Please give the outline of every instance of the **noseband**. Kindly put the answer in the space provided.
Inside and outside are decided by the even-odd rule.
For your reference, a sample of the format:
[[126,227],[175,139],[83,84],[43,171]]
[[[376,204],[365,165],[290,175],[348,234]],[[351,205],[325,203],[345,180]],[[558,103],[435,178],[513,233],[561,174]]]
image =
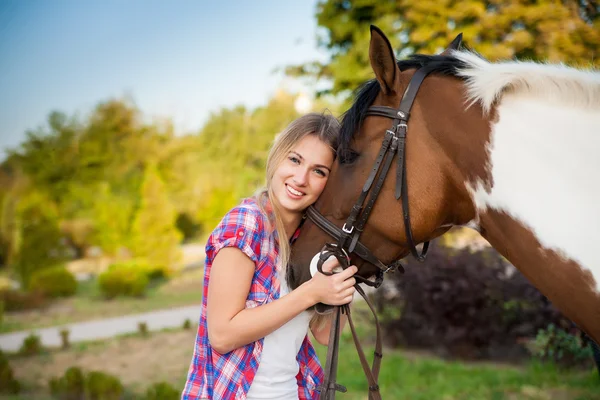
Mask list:
[[[405,144],[407,133],[407,127],[411,109],[420,86],[432,69],[426,66],[418,69],[412,77],[404,93],[398,109],[385,106],[371,106],[367,109],[366,116],[386,117],[392,120],[392,126],[386,132],[376,161],[363,187],[360,195],[341,229],[335,225],[322,215],[311,205],[307,210],[307,217],[322,230],[337,240],[337,244],[326,244],[320,252],[317,268],[322,274],[332,274],[322,270],[323,263],[332,255],[337,258],[344,270],[350,263],[350,255],[354,254],[378,268],[374,282],[356,275],[354,277],[358,281],[377,288],[382,284],[384,273],[398,269],[405,272],[398,259],[387,266],[382,262],[366,247],[359,240],[377,198],[381,190],[395,155],[398,155],[396,173],[395,198],[402,200],[403,217],[407,244],[412,255],[419,261],[424,261],[430,243],[425,241],[421,254],[417,250],[411,229],[406,174]],[[340,312],[347,315],[361,363],[369,384],[369,400],[381,399],[377,382],[382,353],[380,326],[373,308],[358,283],[356,289],[366,301],[374,315],[377,329],[377,339],[372,367],[369,367],[356,334],[348,305],[336,307],[335,313],[330,334],[324,383],[321,387],[321,399],[334,399],[336,391],[347,391],[344,387],[336,383],[337,362],[340,327]]]

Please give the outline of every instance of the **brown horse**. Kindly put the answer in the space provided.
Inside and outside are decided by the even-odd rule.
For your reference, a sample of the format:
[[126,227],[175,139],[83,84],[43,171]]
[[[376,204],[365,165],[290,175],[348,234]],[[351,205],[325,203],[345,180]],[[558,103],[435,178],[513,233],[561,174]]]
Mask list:
[[[379,260],[389,263],[408,255],[411,245],[403,218],[404,208],[410,209],[409,221],[415,243],[423,243],[441,235],[453,226],[468,226],[476,230],[531,281],[558,308],[596,341],[600,343],[600,251],[595,248],[600,234],[600,73],[561,66],[526,62],[490,63],[469,51],[454,51],[438,56],[417,55],[401,61],[396,60],[388,39],[378,28],[372,26],[369,56],[376,79],[363,86],[351,108],[344,115],[338,156],[325,189],[314,208],[338,228],[344,225],[379,154],[383,138],[391,124],[391,119],[366,111],[373,106],[398,107],[409,82],[418,69],[425,67],[431,72],[418,89],[407,126],[405,156],[406,208],[396,198],[396,156],[379,194],[359,240]],[[294,288],[310,278],[309,263],[331,237],[308,219],[293,247],[289,281]],[[372,277],[378,270],[374,264],[351,254],[351,262],[358,266],[360,277]]]

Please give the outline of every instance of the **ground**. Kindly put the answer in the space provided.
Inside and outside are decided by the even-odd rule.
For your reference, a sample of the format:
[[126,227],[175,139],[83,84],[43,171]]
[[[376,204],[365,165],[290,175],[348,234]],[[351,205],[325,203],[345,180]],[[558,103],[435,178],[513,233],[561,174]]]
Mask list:
[[[600,380],[594,370],[578,371],[562,371],[552,366],[534,364],[523,366],[515,366],[485,363],[471,364],[442,360],[426,353],[385,349],[380,378],[383,399],[440,399],[445,400],[476,399],[585,400],[600,400]],[[12,397],[11,400],[47,400],[47,383],[50,378],[63,374],[68,367],[78,366],[87,371],[99,370],[118,376],[130,391],[142,393],[149,384],[164,380],[179,388],[183,387],[192,354],[196,331],[192,328],[188,330],[169,331],[154,333],[145,338],[135,335],[99,342],[74,345],[71,349],[54,351],[31,357],[11,357],[10,362],[17,378],[25,383],[28,392],[19,397]],[[366,382],[357,356],[349,335],[345,331],[340,350],[339,382],[348,387],[348,393],[340,396],[346,399],[366,399]],[[318,353],[324,363],[326,353],[326,347],[316,345]],[[369,359],[371,349],[367,346],[365,350]]]

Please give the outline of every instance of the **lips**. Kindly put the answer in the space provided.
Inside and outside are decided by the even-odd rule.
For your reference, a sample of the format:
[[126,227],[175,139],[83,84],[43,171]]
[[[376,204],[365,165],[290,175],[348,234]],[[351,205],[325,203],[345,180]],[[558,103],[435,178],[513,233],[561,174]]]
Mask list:
[[295,196],[303,196],[306,194],[302,192],[297,190],[290,186],[291,185],[286,184],[286,188],[289,193]]

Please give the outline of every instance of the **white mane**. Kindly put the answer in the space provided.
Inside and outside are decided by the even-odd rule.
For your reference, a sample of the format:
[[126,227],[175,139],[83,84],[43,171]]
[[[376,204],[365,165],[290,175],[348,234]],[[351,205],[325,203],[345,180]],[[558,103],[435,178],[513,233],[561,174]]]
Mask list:
[[451,54],[468,66],[459,69],[458,75],[466,78],[467,93],[471,104],[479,100],[485,112],[489,112],[493,104],[508,90],[514,93],[525,93],[548,100],[558,102],[567,106],[573,106],[600,110],[600,72],[592,70],[580,70],[560,64],[555,65],[531,62],[512,61],[497,63],[490,63],[472,52],[454,50]]

